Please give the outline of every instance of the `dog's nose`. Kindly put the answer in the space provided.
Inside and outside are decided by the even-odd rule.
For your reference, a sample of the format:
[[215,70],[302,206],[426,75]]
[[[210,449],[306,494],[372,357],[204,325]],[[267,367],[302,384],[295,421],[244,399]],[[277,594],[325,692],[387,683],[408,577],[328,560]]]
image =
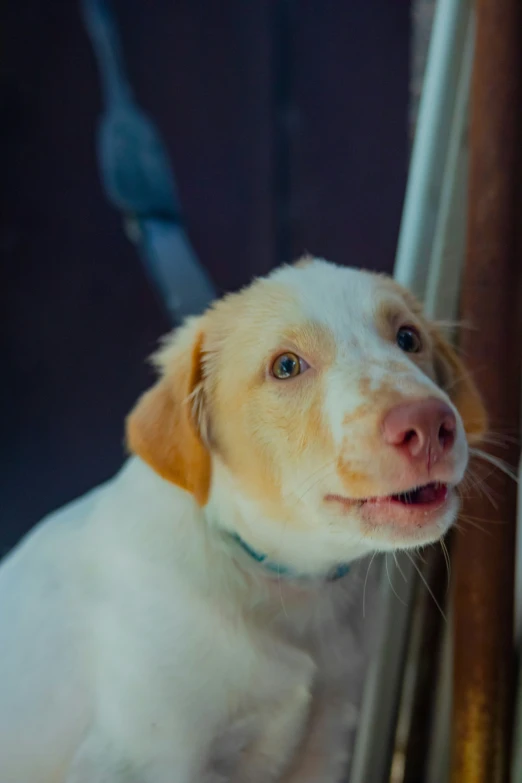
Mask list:
[[447,404],[435,398],[428,398],[423,400],[402,403],[389,410],[383,421],[383,434],[385,442],[404,452],[412,460],[426,462],[428,466],[438,460],[451,449],[455,441],[456,423],[455,415]]

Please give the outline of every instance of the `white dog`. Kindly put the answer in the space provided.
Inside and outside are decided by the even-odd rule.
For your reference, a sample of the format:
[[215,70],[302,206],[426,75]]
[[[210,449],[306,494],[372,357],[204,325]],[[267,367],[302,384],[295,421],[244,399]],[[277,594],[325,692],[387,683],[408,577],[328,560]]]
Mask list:
[[349,565],[368,553],[416,547],[439,539],[455,520],[459,504],[456,489],[468,466],[468,440],[479,438],[486,425],[482,401],[456,355],[411,296],[390,279],[307,258],[295,266],[281,268],[237,294],[230,295],[174,333],[155,358],[160,378],[141,399],[127,421],[127,438],[132,457],[113,480],[40,524],[5,561],[0,571],[0,783],[270,783],[338,783],[347,762],[345,727],[353,634],[343,621],[355,584]]

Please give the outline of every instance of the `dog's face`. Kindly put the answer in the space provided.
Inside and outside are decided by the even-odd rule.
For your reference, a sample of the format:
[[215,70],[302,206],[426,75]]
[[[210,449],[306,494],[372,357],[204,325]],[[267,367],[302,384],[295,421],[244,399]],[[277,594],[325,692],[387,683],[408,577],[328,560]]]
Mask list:
[[479,395],[457,356],[438,330],[426,320],[413,297],[388,278],[313,260],[282,269],[223,300],[199,318],[191,320],[169,340],[157,357],[162,376],[155,387],[142,398],[128,420],[129,446],[165,478],[193,493],[199,504],[227,517],[219,521],[274,556],[301,558],[304,566],[345,560],[364,552],[416,546],[439,538],[454,521],[459,506],[455,488],[463,478],[468,463],[468,441],[480,438],[487,421]]

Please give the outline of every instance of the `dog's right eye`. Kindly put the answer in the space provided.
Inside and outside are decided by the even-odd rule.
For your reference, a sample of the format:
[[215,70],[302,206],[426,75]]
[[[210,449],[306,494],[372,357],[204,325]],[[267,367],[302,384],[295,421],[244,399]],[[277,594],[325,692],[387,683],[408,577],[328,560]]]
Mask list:
[[271,368],[271,372],[274,377],[280,380],[285,380],[296,376],[308,369],[308,364],[295,353],[287,352],[277,357],[274,361]]
[[397,344],[401,350],[407,353],[419,353],[422,349],[422,344],[420,336],[416,328],[409,326],[403,326],[398,330],[396,338]]

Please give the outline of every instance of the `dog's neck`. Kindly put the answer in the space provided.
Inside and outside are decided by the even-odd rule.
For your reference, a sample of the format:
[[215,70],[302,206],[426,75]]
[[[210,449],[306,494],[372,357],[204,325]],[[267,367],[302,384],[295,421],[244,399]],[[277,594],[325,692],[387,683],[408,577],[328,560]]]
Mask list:
[[350,562],[367,553],[367,548],[362,550],[356,545],[346,558],[339,560],[325,541],[324,551],[308,544],[305,525],[300,529],[288,524],[285,519],[270,515],[260,510],[259,504],[244,494],[224,467],[219,465],[214,472],[212,489],[208,504],[203,510],[209,529],[223,533],[226,538],[231,555],[246,569],[257,574],[263,573],[270,579],[278,578],[278,582],[318,584],[342,579],[348,573]]
[[[114,481],[125,484],[125,491],[107,494],[109,504],[125,499],[125,507],[108,511],[106,507],[99,516],[99,533],[109,550],[108,537],[116,551],[121,552],[123,540],[131,552],[140,552],[141,561],[151,568],[150,577],[166,580],[165,590],[171,580],[173,590],[185,589],[211,595],[224,595],[222,603],[231,612],[247,612],[253,622],[279,616],[283,603],[291,625],[296,611],[299,617],[313,615],[316,607],[330,601],[330,596],[352,583],[352,573],[332,583],[326,580],[333,563],[321,564],[304,579],[285,578],[282,574],[266,569],[240,545],[235,536],[239,529],[254,547],[265,543],[249,533],[263,526],[263,520],[248,515],[236,496],[230,495],[226,508],[219,497],[202,509],[191,495],[161,478],[139,458],[132,458]],[[115,522],[108,531],[106,522],[108,512]],[[301,563],[296,555],[290,567],[297,570]]]
[[248,556],[251,559],[270,575],[276,576],[280,579],[287,581],[298,581],[304,583],[318,579],[329,582],[337,581],[347,575],[350,569],[349,563],[339,563],[323,575],[311,574],[300,572],[294,568],[290,568],[284,564],[270,559],[265,553],[257,551],[237,533],[231,534],[232,539]]
[[162,541],[164,551],[153,553],[162,561],[181,560],[180,566],[192,573],[192,577],[207,582],[210,589],[214,580],[223,584],[228,581],[239,582],[246,576],[253,582],[270,587],[274,583],[281,588],[313,593],[329,582],[341,581],[348,573],[349,563],[367,553],[356,548],[341,560],[336,560],[330,545],[321,551],[309,545],[305,529],[289,529],[284,520],[271,518],[260,512],[257,504],[232,486],[223,472],[215,476],[208,504],[201,508],[191,495],[160,477],[139,458],[132,458],[124,469],[118,481],[123,481],[129,486],[123,496],[128,498],[130,518],[138,518],[135,529],[146,547],[154,546],[156,540]]

